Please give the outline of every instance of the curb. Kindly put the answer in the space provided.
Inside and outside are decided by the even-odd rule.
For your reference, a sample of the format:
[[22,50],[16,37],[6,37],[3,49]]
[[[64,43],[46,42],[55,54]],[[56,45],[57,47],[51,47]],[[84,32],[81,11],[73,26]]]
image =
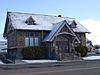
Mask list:
[[22,64],[4,64],[0,65],[0,69],[15,69],[28,68],[38,68],[45,67],[49,67],[62,66],[69,66],[79,64],[81,64],[83,60],[79,60],[77,61],[60,61],[56,62],[42,63],[32,63],[28,64],[30,63],[26,64],[28,63]]
[[16,69],[29,68],[39,68],[50,67],[54,67],[59,66],[57,67],[62,66],[67,66],[80,65],[84,65],[82,64],[86,65],[88,63],[100,63],[100,60],[72,60],[70,61],[60,61],[56,62],[42,63],[32,63],[28,64],[30,63],[26,64],[28,63],[20,64],[4,64],[0,65],[0,69]]

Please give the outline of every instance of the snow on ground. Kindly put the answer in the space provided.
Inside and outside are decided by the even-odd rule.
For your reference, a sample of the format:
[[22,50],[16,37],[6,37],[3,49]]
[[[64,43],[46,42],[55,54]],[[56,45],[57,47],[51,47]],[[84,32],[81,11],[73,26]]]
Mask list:
[[0,64],[4,64],[1,60],[0,63]]
[[57,60],[21,60],[27,63],[44,63],[53,62],[57,62]]
[[87,56],[89,57],[84,57],[83,60],[99,60],[100,58],[100,56]]

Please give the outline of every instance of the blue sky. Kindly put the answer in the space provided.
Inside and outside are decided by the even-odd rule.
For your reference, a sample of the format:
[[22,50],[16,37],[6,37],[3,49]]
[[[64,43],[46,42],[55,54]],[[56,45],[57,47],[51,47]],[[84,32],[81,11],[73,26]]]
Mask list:
[[[2,34],[4,30],[5,21],[6,17],[6,13],[8,9],[8,11],[21,12],[33,13],[42,14],[53,15],[57,15],[61,14],[63,16],[71,17],[75,18],[79,20],[84,24],[83,22],[89,20],[93,21],[91,20],[98,22],[96,21],[100,21],[100,16],[99,18],[100,10],[100,0],[0,0],[0,34]],[[87,24],[88,29],[92,32],[94,31],[91,31],[91,26]],[[90,38],[91,40],[91,37]]]

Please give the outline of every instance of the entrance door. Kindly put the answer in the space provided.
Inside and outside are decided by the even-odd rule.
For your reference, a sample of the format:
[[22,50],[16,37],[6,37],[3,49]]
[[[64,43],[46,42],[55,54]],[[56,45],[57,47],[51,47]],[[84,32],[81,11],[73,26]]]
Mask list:
[[58,48],[58,51],[62,53],[69,53],[69,42],[67,41],[56,41],[56,44]]

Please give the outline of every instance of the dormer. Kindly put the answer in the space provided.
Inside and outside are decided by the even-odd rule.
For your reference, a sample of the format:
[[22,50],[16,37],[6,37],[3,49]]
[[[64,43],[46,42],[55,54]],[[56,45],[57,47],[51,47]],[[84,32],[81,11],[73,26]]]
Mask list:
[[77,23],[73,20],[71,24],[70,25],[71,28],[76,28]]
[[36,25],[35,21],[32,17],[31,15],[28,19],[27,17],[27,20],[24,22],[28,25]]

